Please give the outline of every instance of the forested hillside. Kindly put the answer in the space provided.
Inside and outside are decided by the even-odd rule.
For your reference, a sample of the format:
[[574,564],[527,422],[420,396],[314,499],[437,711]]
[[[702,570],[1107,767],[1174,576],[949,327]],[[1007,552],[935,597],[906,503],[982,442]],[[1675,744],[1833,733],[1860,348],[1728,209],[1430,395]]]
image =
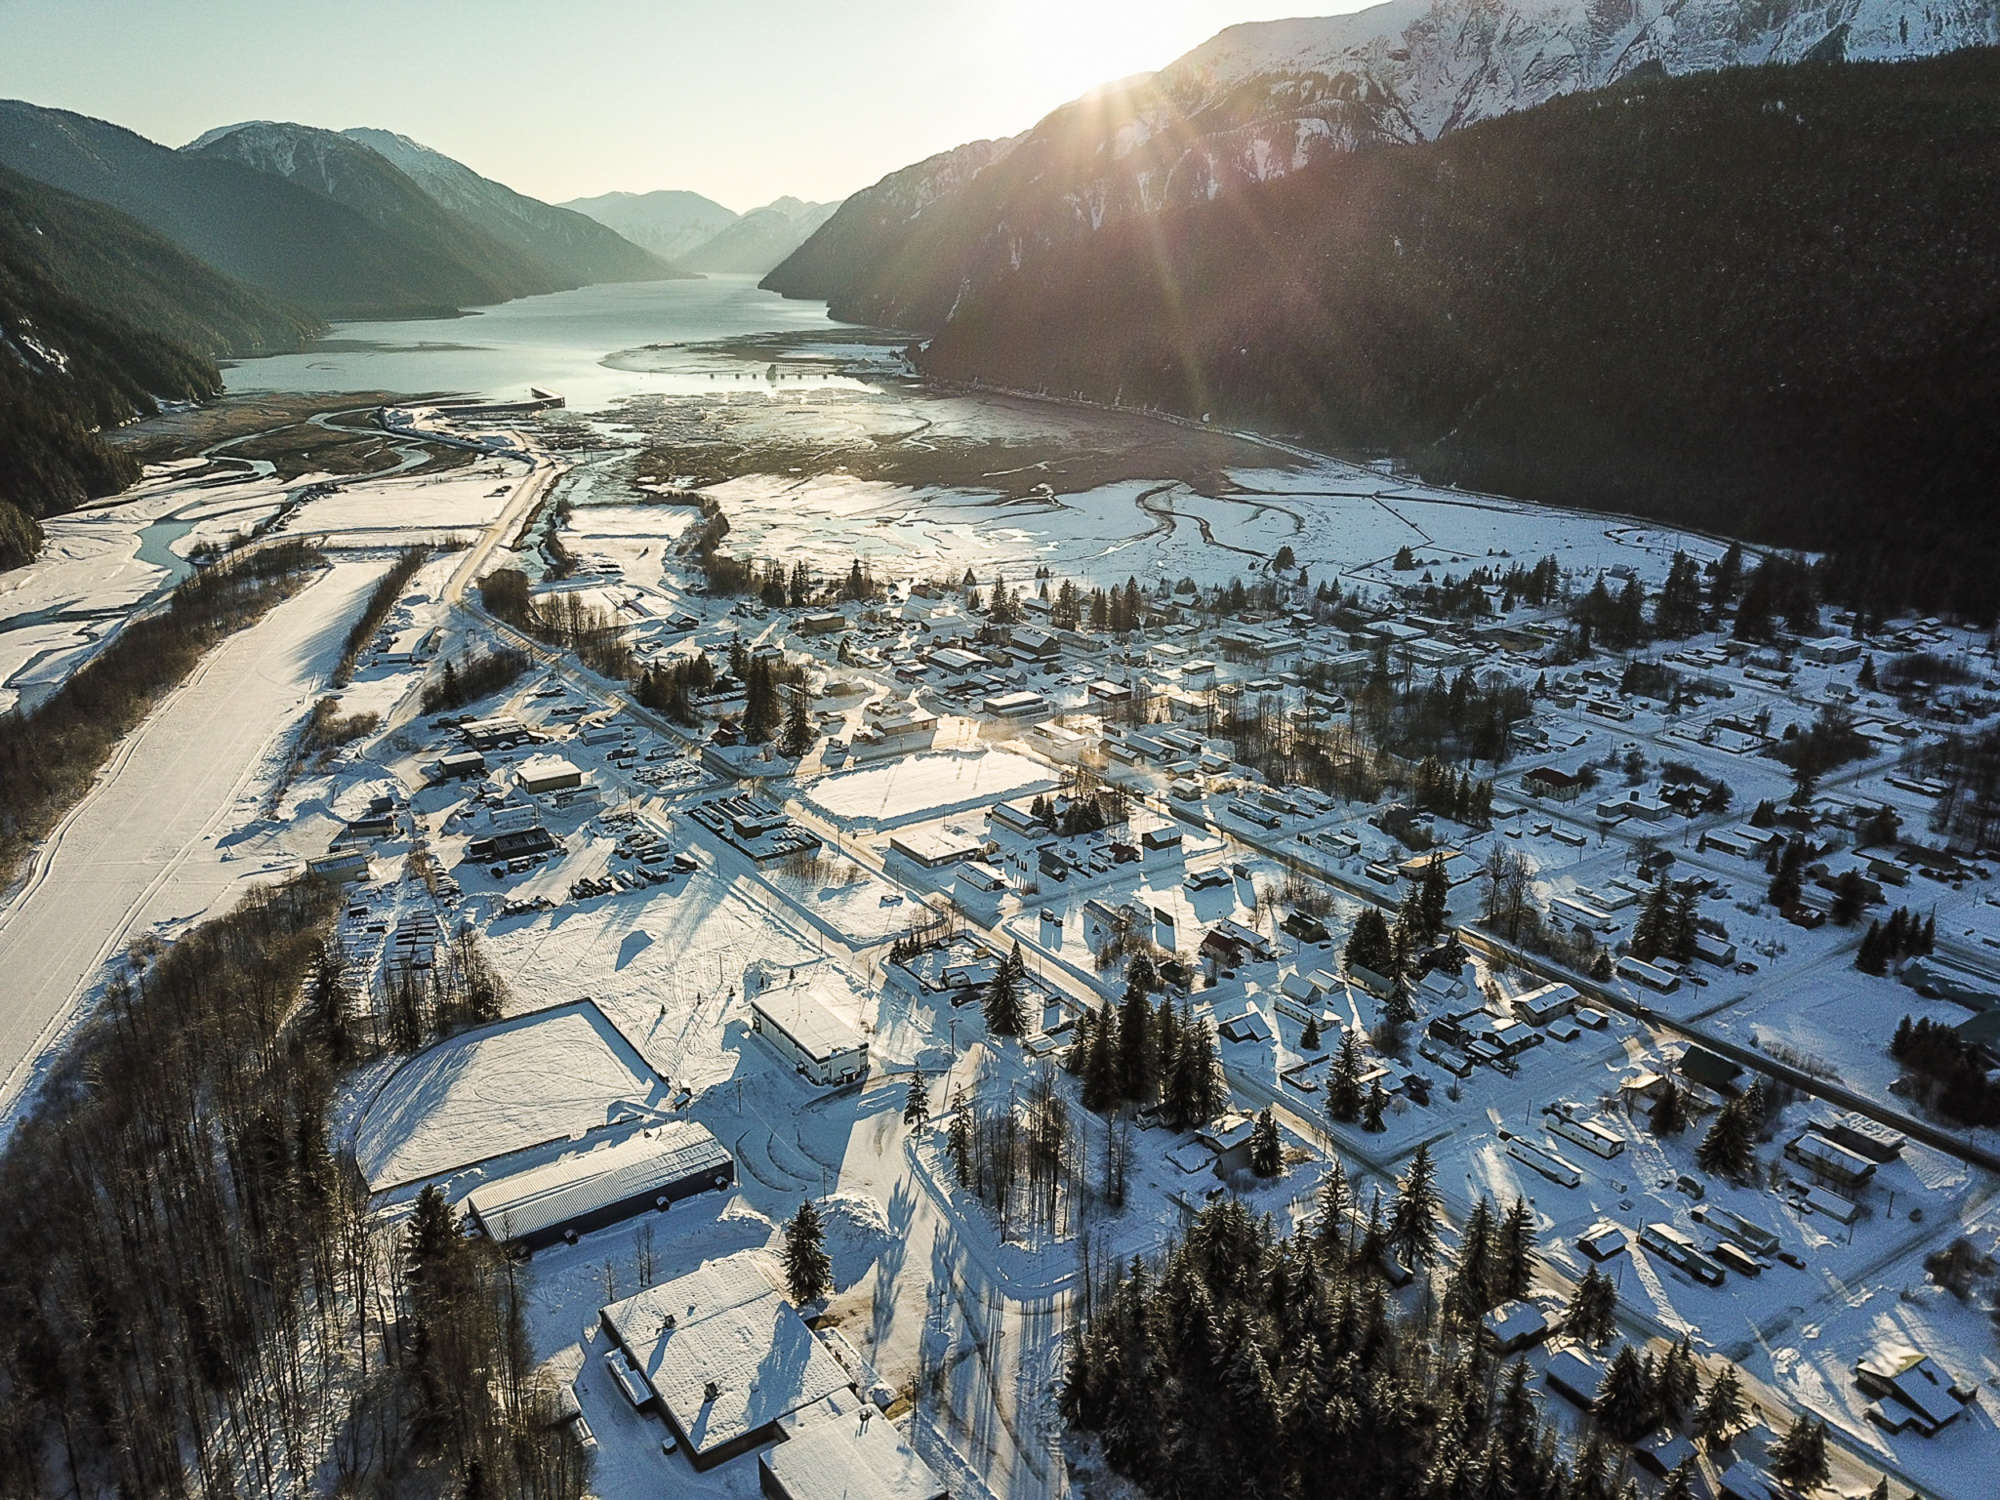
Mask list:
[[110,123],[17,101],[0,101],[0,164],[71,193],[118,208],[222,273],[329,318],[436,315],[508,294],[457,259],[452,248],[427,231],[391,232],[350,207],[273,174],[209,151],[173,151]]
[[352,128],[341,134],[378,152],[403,172],[441,207],[547,270],[554,284],[566,287],[603,282],[640,281],[682,276],[686,273],[587,215],[525,196],[406,136],[374,128]]
[[[921,223],[926,230],[939,221],[920,217],[936,205],[949,205],[968,184],[1014,149],[1015,140],[986,140],[963,145],[900,170],[846,199],[829,219],[759,284],[788,297],[826,298],[836,319],[890,323],[922,321],[900,316],[897,293],[906,288],[921,296],[932,288],[931,270],[952,271],[951,256],[934,254],[927,237],[915,234],[911,226]],[[949,305],[949,294],[934,305],[940,315]]]
[[1098,234],[1023,255],[1018,271],[985,277],[928,263],[909,272],[961,289],[947,321],[921,289],[903,295],[935,315],[929,370],[1251,422],[1331,445],[1387,449],[1416,460],[1426,476],[1561,504],[1647,515],[1840,554],[1837,588],[1993,615],[2000,593],[2000,518],[1986,501],[2000,448],[2000,218],[1991,210],[2000,168],[2000,53],[1986,49],[1911,63],[1815,65],[1636,79],[1422,143],[1345,154],[1192,209],[1107,224]]
[[773,273],[767,285],[788,295],[825,298],[840,318],[907,327],[941,319],[964,289],[1012,271],[1024,256],[1161,213],[1183,210],[1358,150],[1436,140],[1470,125],[1536,107],[1556,98],[1651,74],[1684,76],[1749,64],[1908,59],[2000,42],[1996,0],[1596,0],[1388,0],[1353,13],[1232,25],[1159,71],[1110,82],[1057,109],[983,160],[979,143],[906,169],[853,196],[840,217]]
[[0,455],[0,567],[17,565],[31,556],[39,536],[32,519],[114,491],[136,477],[129,459],[106,448],[94,431],[154,411],[156,399],[203,399],[220,391],[214,356],[294,349],[322,327],[315,318],[228,280],[118,211],[65,194],[0,167]]
[[554,290],[568,284],[548,267],[445,210],[408,175],[371,146],[335,132],[282,123],[254,122],[214,129],[179,152],[225,158],[278,177],[354,210],[379,230],[409,246],[410,266],[428,282],[453,292],[450,300],[461,305],[479,305]]

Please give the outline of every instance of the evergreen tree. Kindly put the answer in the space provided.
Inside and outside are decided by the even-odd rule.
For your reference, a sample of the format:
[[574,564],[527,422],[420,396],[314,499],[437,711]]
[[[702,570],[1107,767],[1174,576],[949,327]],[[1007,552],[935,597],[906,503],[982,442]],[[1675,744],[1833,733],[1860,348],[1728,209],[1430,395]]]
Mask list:
[[1423,877],[1417,889],[1418,911],[1421,918],[1421,930],[1427,942],[1434,942],[1445,934],[1449,919],[1450,881],[1440,856],[1433,856],[1426,866]]
[[1379,909],[1369,906],[1361,913],[1345,947],[1343,957],[1350,972],[1357,966],[1366,968],[1377,974],[1390,978],[1397,970],[1395,947],[1386,921]]
[[952,1117],[948,1130],[947,1143],[956,1178],[960,1186],[970,1186],[972,1181],[972,1154],[973,1142],[970,1113],[960,1093],[955,1091],[951,1102]]
[[1207,1020],[1190,1015],[1182,1017],[1172,1077],[1166,1093],[1168,1119],[1178,1130],[1203,1126],[1221,1112],[1226,1098],[1214,1035]]
[[1438,1222],[1440,1206],[1433,1162],[1426,1143],[1419,1146],[1401,1183],[1391,1210],[1389,1229],[1390,1243],[1404,1261],[1413,1266],[1431,1263],[1438,1249]]
[[806,689],[802,683],[793,685],[789,695],[786,721],[779,747],[782,754],[791,759],[802,758],[811,746],[814,737],[811,723]]
[[1696,1433],[1710,1448],[1726,1443],[1746,1419],[1747,1409],[1738,1374],[1733,1364],[1724,1364],[1709,1383],[1697,1409],[1694,1424]]
[[1623,1344],[1615,1356],[1600,1385],[1594,1408],[1596,1416],[1605,1429],[1627,1443],[1636,1442],[1655,1426],[1655,1408],[1652,1384],[1637,1353],[1630,1344]]
[[1685,1095],[1675,1080],[1667,1079],[1663,1083],[1650,1111],[1649,1124],[1655,1136],[1663,1139],[1683,1132],[1687,1124]]
[[1773,1477],[1797,1489],[1808,1493],[1825,1485],[1830,1475],[1830,1464],[1826,1450],[1826,1425],[1802,1414],[1796,1417],[1788,1430],[1769,1450],[1769,1468]]
[[1384,1119],[1388,1098],[1378,1077],[1371,1082],[1362,1110],[1363,1129],[1371,1133],[1383,1133],[1387,1128]]
[[1693,1415],[1701,1395],[1699,1373],[1689,1339],[1684,1335],[1680,1342],[1670,1347],[1659,1362],[1655,1394],[1661,1417],[1671,1423],[1678,1423]]
[[1782,912],[1790,911],[1797,903],[1801,894],[1805,845],[1801,836],[1795,835],[1784,846],[1768,890],[1769,901]]
[[1100,1112],[1107,1112],[1114,1108],[1121,1096],[1123,1086],[1119,1058],[1124,1027],[1117,1013],[1106,1007],[1096,1018],[1091,1029],[1090,1048],[1083,1071],[1083,1102],[1085,1107]]
[[1362,1063],[1359,1045],[1355,1032],[1350,1028],[1343,1030],[1341,1045],[1335,1057],[1328,1081],[1328,1108],[1333,1120],[1351,1124],[1359,1118],[1363,1104]]
[[817,1207],[808,1199],[802,1201],[798,1211],[786,1224],[780,1257],[788,1288],[795,1303],[803,1305],[817,1301],[831,1290],[832,1274],[831,1262],[824,1247],[823,1225]]
[[1418,1018],[1407,979],[1399,971],[1391,980],[1390,992],[1383,1002],[1383,1019],[1393,1027],[1401,1029],[1415,1024]]
[[1316,1052],[1322,1048],[1322,1037],[1317,1014],[1311,1014],[1308,1018],[1301,1034],[1300,1045],[1302,1050]]
[[1256,1115],[1250,1142],[1251,1167],[1258,1177],[1269,1178],[1277,1176],[1282,1171],[1283,1155],[1281,1137],[1271,1108],[1267,1106]]
[[1565,1330],[1588,1347],[1601,1346],[1615,1332],[1616,1290],[1612,1282],[1593,1264],[1574,1288],[1565,1315]]
[[1691,889],[1677,894],[1673,906],[1669,928],[1668,950],[1673,958],[1683,964],[1695,959],[1698,928],[1694,893]]
[[1672,923],[1672,890],[1663,874],[1650,893],[1633,930],[1632,952],[1643,960],[1650,960],[1658,956],[1670,946]]
[[1886,973],[1887,961],[1885,952],[1884,931],[1880,922],[1876,920],[1871,922],[1862,939],[1856,959],[1856,968],[1865,973],[1878,976]]
[[1495,1255],[1496,1226],[1491,1201],[1482,1194],[1466,1219],[1461,1236],[1461,1247],[1447,1294],[1447,1304],[1462,1321],[1472,1323],[1496,1304],[1490,1288]]
[[1534,1212],[1524,1197],[1517,1197],[1502,1221],[1495,1244],[1493,1273],[1489,1290],[1496,1301],[1525,1298],[1531,1289],[1537,1253],[1535,1247],[1536,1232]]
[[[1124,1098],[1142,1104],[1150,1100],[1157,1089],[1158,1069],[1163,1065],[1156,1049],[1154,1018],[1147,999],[1147,989],[1135,977],[1129,983],[1118,1021],[1117,1053],[1118,1085]],[[1146,966],[1150,975],[1151,963]]]
[[1705,1172],[1739,1181],[1747,1176],[1753,1164],[1754,1126],[1741,1098],[1726,1102],[1697,1149],[1697,1162]]
[[1019,988],[1019,977],[1011,957],[1002,960],[987,987],[983,1004],[983,1012],[989,1032],[998,1037],[1018,1037],[1025,1031],[1027,1023],[1026,1007]]
[[1353,1207],[1347,1177],[1338,1159],[1331,1161],[1317,1193],[1314,1229],[1316,1239],[1322,1248],[1336,1255],[1343,1253],[1350,1231],[1348,1219]]
[[911,1074],[906,1096],[904,1119],[906,1125],[919,1129],[927,1122],[930,1112],[928,1089],[922,1074],[919,1070]]

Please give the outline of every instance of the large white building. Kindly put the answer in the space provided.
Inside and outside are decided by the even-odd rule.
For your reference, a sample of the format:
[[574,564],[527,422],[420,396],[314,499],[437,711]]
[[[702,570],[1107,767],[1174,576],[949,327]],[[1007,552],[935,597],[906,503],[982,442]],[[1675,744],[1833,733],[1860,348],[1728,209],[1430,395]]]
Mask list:
[[601,1320],[622,1348],[697,1470],[704,1470],[760,1444],[781,1439],[789,1425],[805,1417],[836,1418],[860,1409],[851,1379],[759,1269],[759,1253],[741,1251],[601,1309]]
[[852,1082],[866,1074],[869,1043],[852,1013],[855,1007],[852,992],[824,973],[809,970],[751,993],[752,1029],[767,1039],[778,1053],[809,1081],[823,1085]]

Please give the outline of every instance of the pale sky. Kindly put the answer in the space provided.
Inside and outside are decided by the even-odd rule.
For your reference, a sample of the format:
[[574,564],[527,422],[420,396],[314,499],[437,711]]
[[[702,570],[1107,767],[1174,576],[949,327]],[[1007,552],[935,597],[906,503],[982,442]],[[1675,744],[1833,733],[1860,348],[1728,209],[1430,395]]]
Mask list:
[[1359,10],[1363,0],[991,0],[539,0],[122,0],[0,0],[0,94],[108,119],[172,147],[215,125],[271,118],[333,128],[369,124],[405,133],[521,191],[553,202],[618,189],[691,188],[739,211],[784,194],[834,200],[922,157],[968,140],[1015,133],[1096,84],[1163,65],[1234,21]]

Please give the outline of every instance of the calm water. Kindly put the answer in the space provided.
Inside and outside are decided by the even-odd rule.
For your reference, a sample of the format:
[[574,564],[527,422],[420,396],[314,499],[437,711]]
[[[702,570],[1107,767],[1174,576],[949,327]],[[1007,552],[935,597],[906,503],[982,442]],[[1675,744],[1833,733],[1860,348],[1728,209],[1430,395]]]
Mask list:
[[697,280],[595,286],[509,302],[449,320],[338,323],[325,340],[303,353],[236,362],[224,374],[230,392],[383,390],[409,392],[462,392],[494,397],[519,397],[533,384],[563,393],[573,409],[598,410],[616,397],[637,393],[686,394],[736,388],[762,376],[764,361],[676,350],[656,352],[644,362],[661,368],[638,371],[605,367],[606,356],[648,345],[701,343],[749,334],[833,329],[823,302],[791,301],[757,289],[754,276],[718,276]]

